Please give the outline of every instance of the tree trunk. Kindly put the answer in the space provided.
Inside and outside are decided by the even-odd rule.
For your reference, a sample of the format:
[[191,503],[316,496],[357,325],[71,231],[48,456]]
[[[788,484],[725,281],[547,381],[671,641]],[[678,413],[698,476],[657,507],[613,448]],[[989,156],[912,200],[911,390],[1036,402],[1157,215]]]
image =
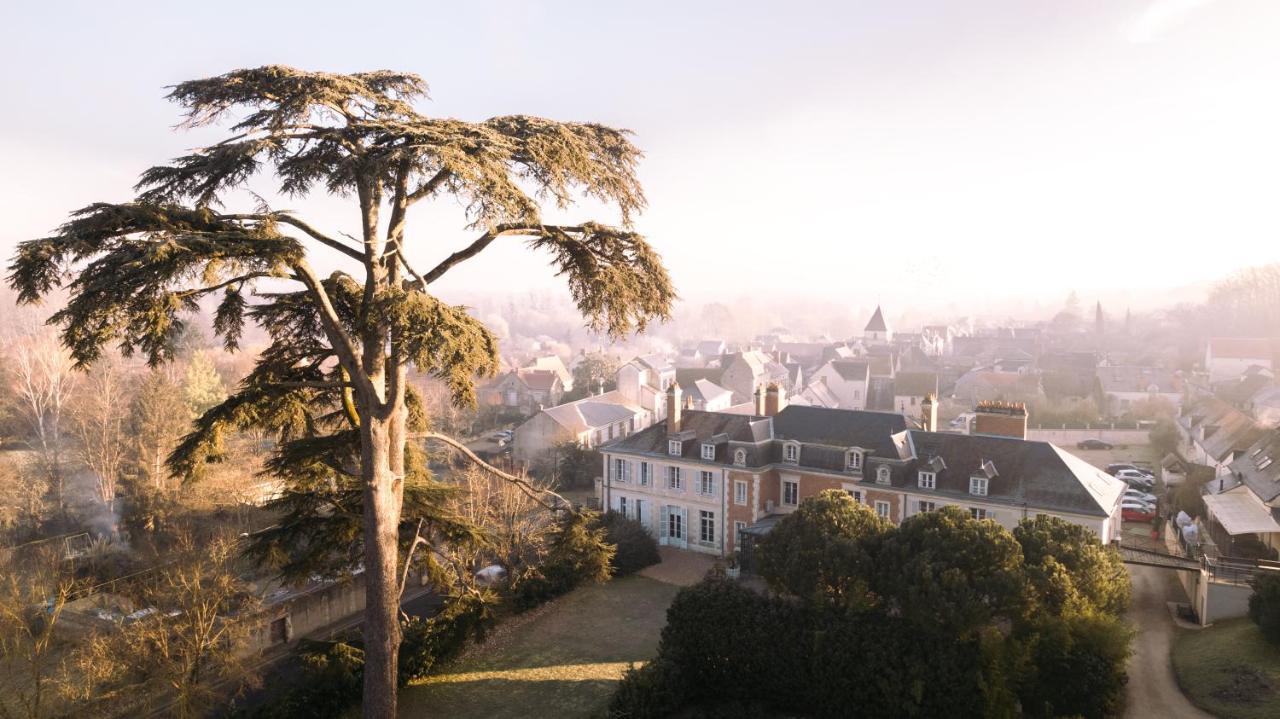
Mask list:
[[365,413],[361,423],[361,449],[364,508],[364,541],[366,592],[365,621],[363,631],[365,650],[363,698],[363,716],[369,719],[391,719],[396,716],[398,651],[400,642],[398,578],[397,574],[398,554],[399,480],[393,468],[392,453],[394,420]]

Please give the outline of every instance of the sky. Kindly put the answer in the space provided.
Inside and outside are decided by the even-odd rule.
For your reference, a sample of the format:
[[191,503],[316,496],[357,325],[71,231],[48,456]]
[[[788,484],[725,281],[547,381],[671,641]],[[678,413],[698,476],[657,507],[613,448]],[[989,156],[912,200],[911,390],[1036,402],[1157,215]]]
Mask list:
[[[165,86],[242,67],[276,64],[339,72],[387,68],[418,73],[432,86],[424,113],[475,120],[514,112],[629,127],[646,156],[640,169],[650,206],[635,224],[665,258],[680,294],[693,302],[762,293],[970,312],[1003,306],[1057,304],[1073,289],[1084,299],[1141,308],[1193,290],[1242,266],[1280,260],[1280,177],[1280,3],[1270,0],[992,0],[845,2],[455,2],[226,2],[26,3],[8,10],[0,35],[0,217],[0,251],[7,257],[18,240],[47,235],[74,209],[94,201],[127,201],[139,172],[187,150],[220,139],[226,128],[177,133],[178,108],[164,100]],[[494,248],[433,286],[443,295],[534,290],[560,286],[541,259],[514,242]],[[415,265],[424,268],[471,240],[456,206],[448,203],[414,209],[409,242]],[[358,218],[349,204],[330,198],[275,200],[271,177],[261,177],[252,188],[334,232],[355,230]],[[604,208],[587,205],[550,219],[616,219]]]

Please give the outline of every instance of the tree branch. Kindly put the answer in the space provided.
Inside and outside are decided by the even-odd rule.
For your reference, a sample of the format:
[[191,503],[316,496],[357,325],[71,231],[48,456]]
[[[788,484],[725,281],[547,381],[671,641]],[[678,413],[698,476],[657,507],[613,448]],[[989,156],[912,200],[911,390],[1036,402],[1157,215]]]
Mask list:
[[529,223],[507,223],[498,225],[482,235],[465,248],[452,254],[419,279],[423,289],[438,279],[454,266],[473,257],[481,252],[491,243],[500,236],[522,234],[545,234],[549,232],[580,232],[583,228],[576,226],[552,226]]
[[271,273],[263,272],[255,272],[231,278],[223,282],[207,287],[187,290],[175,293],[179,297],[186,297],[203,295],[231,285],[240,282],[246,281],[250,279],[272,277]]
[[[451,447],[487,473],[513,484],[531,499],[547,509],[555,511],[564,510],[573,514],[577,513],[571,502],[553,491],[536,487],[526,479],[503,471],[487,463],[459,441],[446,435],[432,432],[411,434],[410,437],[438,441]],[[549,495],[550,501],[541,495]]]
[[317,241],[358,261],[364,261],[364,255],[360,251],[350,247],[335,239],[323,234],[307,223],[302,220],[285,213],[268,213],[266,214],[234,214],[220,215],[219,219],[232,220],[249,220],[260,221],[273,220],[290,225],[302,231]]
[[371,398],[376,398],[377,394],[363,367],[357,354],[355,346],[347,332],[343,328],[341,322],[328,294],[310,266],[305,260],[298,260],[292,266],[311,293],[317,304],[332,346],[340,361],[352,369],[349,373],[354,385]]

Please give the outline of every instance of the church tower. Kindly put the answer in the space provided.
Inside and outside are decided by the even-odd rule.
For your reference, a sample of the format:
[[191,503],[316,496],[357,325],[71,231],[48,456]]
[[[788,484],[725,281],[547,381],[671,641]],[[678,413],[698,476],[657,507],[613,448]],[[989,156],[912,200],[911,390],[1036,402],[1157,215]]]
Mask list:
[[880,306],[878,304],[874,313],[864,329],[864,341],[871,344],[882,344],[892,342],[892,331],[884,317]]

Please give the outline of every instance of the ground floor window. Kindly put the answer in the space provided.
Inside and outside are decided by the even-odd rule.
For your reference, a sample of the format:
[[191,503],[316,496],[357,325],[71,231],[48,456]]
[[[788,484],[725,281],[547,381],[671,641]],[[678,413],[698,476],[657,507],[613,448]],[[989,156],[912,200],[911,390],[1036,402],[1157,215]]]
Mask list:
[[890,519],[890,503],[886,501],[876,501],[874,506],[876,514],[881,517],[886,519]]
[[936,508],[936,504],[932,501],[920,500],[918,503],[918,512],[922,513],[927,512],[934,511]]
[[859,490],[845,490],[853,499],[857,504],[862,504],[862,492]]
[[983,520],[988,518],[988,513],[986,509],[982,508],[975,507],[971,507],[970,510],[971,515],[974,519]]
[[793,506],[798,505],[798,482],[794,481],[788,481],[784,480],[782,484],[783,492],[783,504]]
[[739,521],[735,521],[733,526],[734,528],[734,549],[736,552],[739,548],[739,544],[741,540],[741,536],[747,525],[746,522]]
[[705,544],[715,544],[715,516],[714,512],[706,510],[700,510],[700,517],[699,540]]
[[624,496],[619,496],[618,501],[618,512],[624,516],[630,516],[628,512],[628,498]]

